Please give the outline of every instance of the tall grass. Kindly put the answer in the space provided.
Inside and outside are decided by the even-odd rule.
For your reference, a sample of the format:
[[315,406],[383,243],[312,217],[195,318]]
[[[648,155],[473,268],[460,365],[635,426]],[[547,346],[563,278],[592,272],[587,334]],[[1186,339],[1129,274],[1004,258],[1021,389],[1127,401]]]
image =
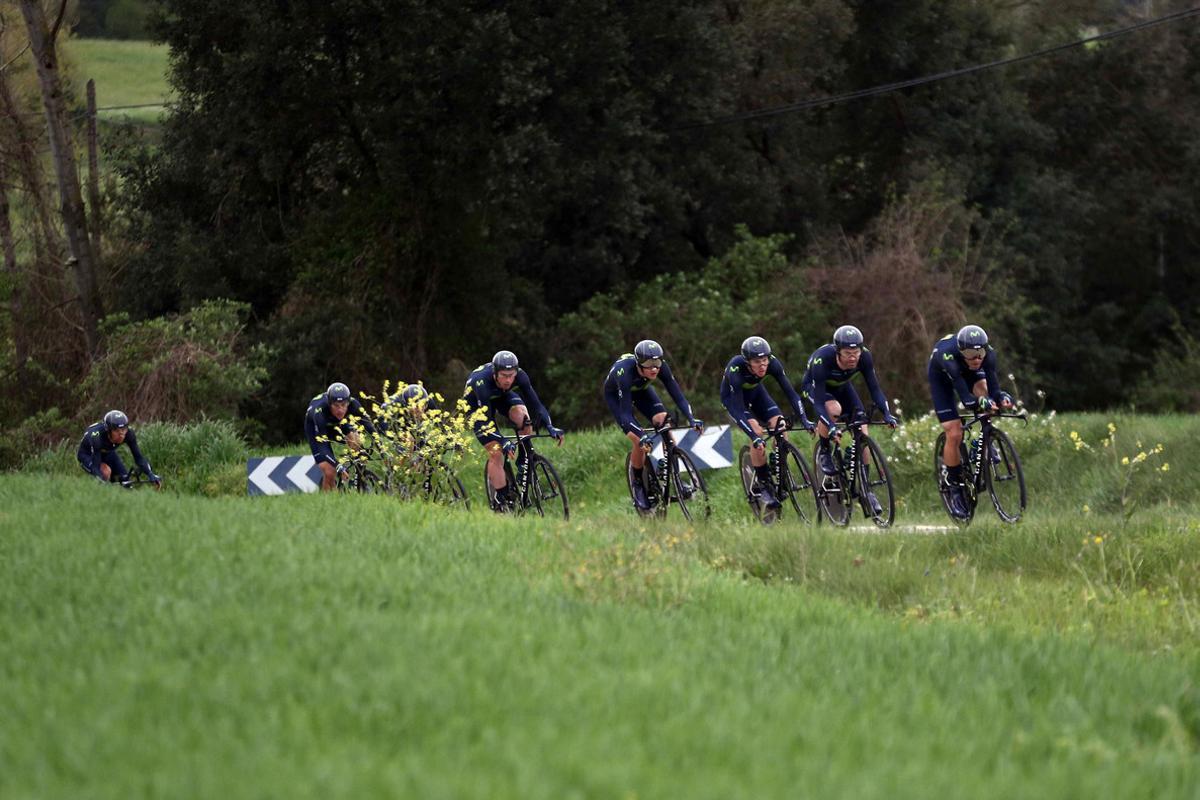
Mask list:
[[[26,475],[0,479],[4,534],[0,538],[0,709],[0,795],[6,797],[249,796],[604,797],[978,797],[1049,796],[1192,797],[1200,783],[1200,708],[1194,651],[1147,655],[1098,641],[1085,631],[971,624],[971,618],[882,614],[803,584],[756,580],[736,569],[712,569],[709,560],[739,542],[736,526],[654,525],[619,515],[561,523],[448,512],[380,497],[205,498],[118,492],[85,480]],[[984,525],[960,537],[907,537],[931,556],[963,546],[972,563],[1025,557],[1013,539],[1036,534],[1031,525],[1003,533]],[[870,570],[886,537],[741,527],[741,534],[781,553],[822,540],[859,542]]]
[[[164,103],[171,98],[167,78],[169,52],[165,45],[142,41],[73,38],[67,41],[65,48],[70,66],[70,71],[77,85],[77,94],[82,99],[85,93],[84,88],[89,79],[96,80],[97,106],[104,107]],[[101,111],[102,118],[112,121],[132,121],[144,124],[158,122],[166,110],[161,107]]]

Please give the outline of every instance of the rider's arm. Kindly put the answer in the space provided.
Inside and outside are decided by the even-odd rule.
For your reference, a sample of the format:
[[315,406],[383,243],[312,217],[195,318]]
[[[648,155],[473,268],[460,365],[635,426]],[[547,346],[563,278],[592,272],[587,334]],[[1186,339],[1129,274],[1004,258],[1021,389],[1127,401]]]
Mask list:
[[146,476],[153,475],[153,471],[147,458],[144,456],[139,447],[135,431],[131,428],[128,428],[124,443],[129,446],[129,448],[137,465]]
[[859,367],[874,403],[883,413],[886,417],[890,415],[890,411],[887,400],[879,384],[873,362],[873,357],[871,353],[864,349],[860,359]]
[[826,404],[830,398],[827,392],[825,384],[828,376],[825,364],[812,361],[809,366],[812,378],[812,403],[818,419],[831,429],[835,427],[835,421],[830,418]]
[[516,381],[519,393],[525,400],[527,405],[544,428],[548,430],[552,427],[552,421],[549,413],[534,390],[528,375],[524,370],[518,370]]
[[691,407],[678,384],[674,378],[671,370],[668,364],[664,362],[661,367],[659,378],[662,381],[668,392],[683,415],[689,420],[693,419],[693,415]]
[[365,429],[373,435],[377,433],[376,428],[372,420],[366,413],[360,401],[356,398],[351,398],[347,412],[347,418],[352,419],[355,424]]
[[749,411],[745,407],[743,395],[744,375],[737,365],[733,365],[726,368],[720,388],[721,401],[733,420],[752,440],[756,435],[749,423],[750,419]]
[[101,460],[100,455],[96,446],[101,434],[93,431],[86,431],[77,451],[77,458],[86,471],[98,478],[102,478],[102,473],[100,468]]
[[936,356],[939,364],[944,373],[950,377],[955,389],[963,405],[969,408],[974,407],[976,403],[976,399],[962,374],[956,357],[951,353],[941,353]]
[[802,425],[807,426],[809,421],[803,407],[802,399],[788,378],[782,363],[778,358],[772,357],[767,372],[774,378],[784,392],[795,413],[797,419]]
[[989,347],[989,349],[982,364],[982,368],[985,374],[989,396],[998,406],[1001,402],[1004,394],[1001,389],[998,374],[998,358],[995,350]]
[[605,383],[604,390],[606,394],[616,393],[619,408],[618,423],[625,434],[632,433],[640,437],[645,432],[637,423],[633,414],[632,391],[632,376],[628,368],[616,374],[611,373]]

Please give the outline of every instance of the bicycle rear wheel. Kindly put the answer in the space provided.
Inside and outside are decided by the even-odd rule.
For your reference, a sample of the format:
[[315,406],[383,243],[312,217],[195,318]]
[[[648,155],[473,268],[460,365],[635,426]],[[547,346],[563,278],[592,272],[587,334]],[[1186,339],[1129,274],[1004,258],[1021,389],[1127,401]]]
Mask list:
[[[779,499],[781,503],[789,502],[800,519],[809,523],[818,522],[820,512],[817,503],[816,485],[814,481],[813,474],[799,449],[789,441],[785,441],[779,453],[783,460],[780,471]],[[807,505],[812,502],[812,506]]]
[[954,523],[964,527],[970,523],[973,517],[975,509],[975,498],[973,490],[970,486],[973,482],[967,449],[965,443],[960,444],[960,461],[963,465],[964,481],[968,486],[963,487],[963,495],[967,511],[967,518],[956,517],[951,511],[950,498],[950,490],[942,478],[944,459],[943,455],[946,442],[946,435],[944,430],[939,436],[935,444],[934,453],[934,477],[943,507],[947,514]]
[[[862,438],[864,450],[863,455],[870,454],[870,463],[863,460],[859,461],[860,503],[866,517],[872,519],[878,527],[887,528],[893,523],[895,515],[895,499],[892,478],[884,455],[875,441],[865,434]],[[877,515],[872,507],[868,492],[876,498],[880,507],[880,511]]]
[[560,511],[564,520],[569,519],[569,504],[565,489],[553,465],[544,457],[536,453],[531,456],[530,463],[531,470],[529,492],[531,504],[536,508],[539,514],[556,516]]
[[990,439],[995,448],[998,461],[993,459],[990,452],[992,448],[984,444],[983,466],[986,485],[993,504],[1000,518],[1006,523],[1015,523],[1021,519],[1027,500],[1023,471],[1015,447],[1005,432],[992,428]]
[[711,511],[707,489],[701,474],[686,452],[677,448],[672,452],[670,474],[674,489],[674,498],[686,520],[691,521],[695,518],[706,519],[710,516]]
[[[847,526],[850,519],[852,503],[847,490],[840,448],[835,447],[831,454],[837,471],[835,475],[825,475],[822,471],[817,479],[815,492],[818,507],[822,515],[833,524],[839,526]],[[818,450],[820,446],[819,442],[814,445],[813,463],[818,464]]]
[[750,451],[749,446],[743,446],[739,453],[739,471],[746,498],[752,512],[758,520],[766,522],[763,517],[763,508],[757,494],[757,483],[755,470],[750,460]]

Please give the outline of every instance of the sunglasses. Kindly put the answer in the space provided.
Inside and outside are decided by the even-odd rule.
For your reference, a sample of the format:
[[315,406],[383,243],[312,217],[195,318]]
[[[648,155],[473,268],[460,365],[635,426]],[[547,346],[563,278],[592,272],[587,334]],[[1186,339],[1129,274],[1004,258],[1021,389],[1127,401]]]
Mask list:
[[960,352],[964,358],[983,358],[986,354],[986,349],[982,347],[975,347],[960,350]]
[[663,362],[662,358],[651,358],[639,363],[639,366],[645,369],[660,369]]

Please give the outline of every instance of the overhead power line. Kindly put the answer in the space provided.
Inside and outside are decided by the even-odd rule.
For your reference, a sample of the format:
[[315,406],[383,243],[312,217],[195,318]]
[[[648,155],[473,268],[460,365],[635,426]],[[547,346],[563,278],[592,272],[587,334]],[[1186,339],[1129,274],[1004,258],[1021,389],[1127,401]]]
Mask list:
[[825,97],[811,99],[791,104],[755,110],[676,127],[671,132],[677,132],[778,116],[885,94],[897,91],[996,68],[1008,66],[1056,54],[1074,48],[1097,42],[1115,38],[1153,27],[1179,21],[1200,15],[1200,6],[1114,30],[1022,55],[946,71],[934,74]]

